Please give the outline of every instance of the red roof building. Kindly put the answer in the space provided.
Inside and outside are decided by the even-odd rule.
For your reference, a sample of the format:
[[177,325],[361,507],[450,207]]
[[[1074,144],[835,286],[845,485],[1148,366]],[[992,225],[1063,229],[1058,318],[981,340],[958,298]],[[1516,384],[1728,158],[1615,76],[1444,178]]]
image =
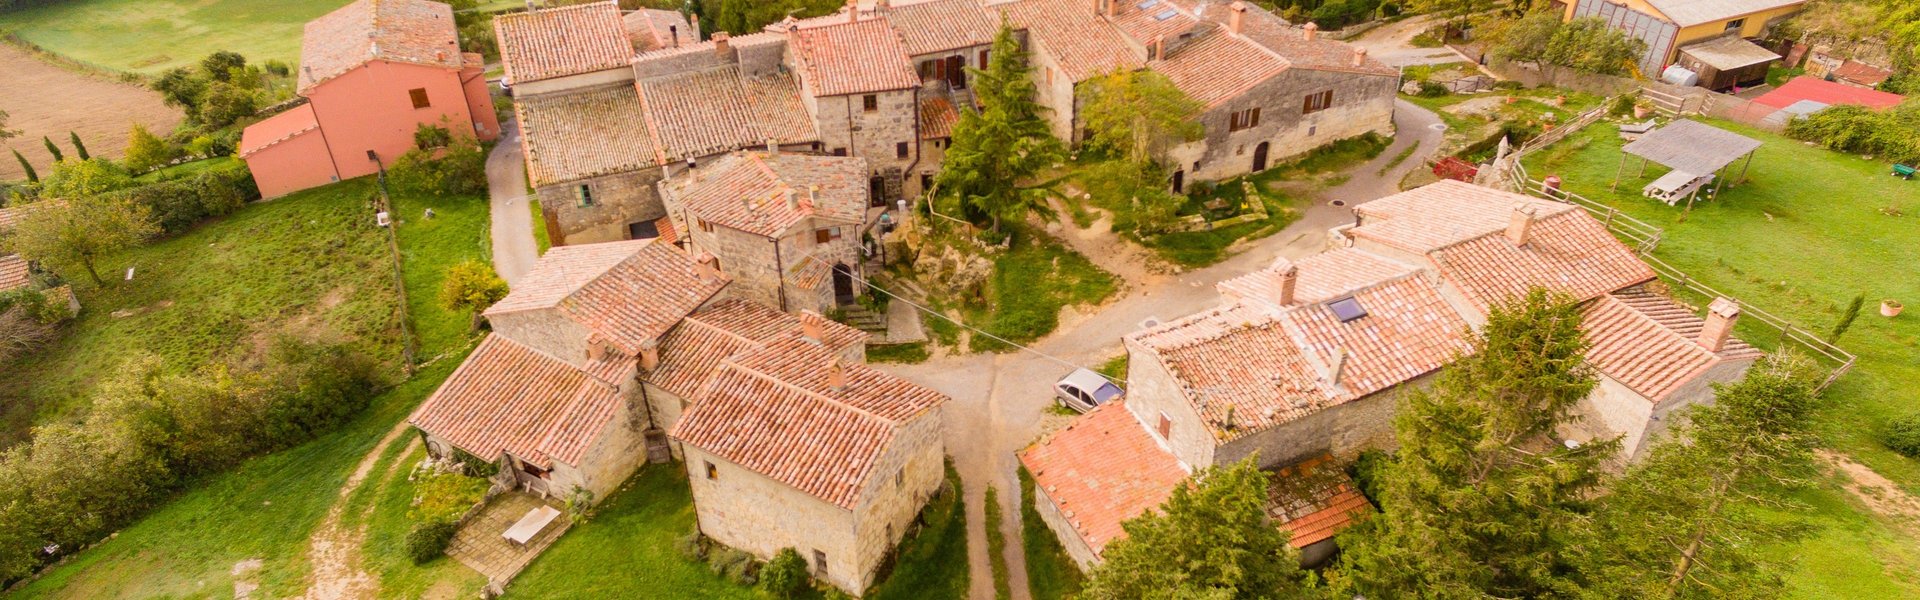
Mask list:
[[1800,101],[1812,101],[1830,105],[1854,105],[1877,109],[1891,108],[1906,100],[1904,96],[1868,88],[1847,85],[1801,75],[1755,99],[1755,103],[1781,110]]

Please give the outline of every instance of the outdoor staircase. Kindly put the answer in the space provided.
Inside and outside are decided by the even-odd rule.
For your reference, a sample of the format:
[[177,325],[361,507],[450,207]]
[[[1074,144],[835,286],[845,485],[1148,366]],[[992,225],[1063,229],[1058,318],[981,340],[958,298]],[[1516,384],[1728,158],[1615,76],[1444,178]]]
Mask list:
[[852,305],[841,309],[842,317],[841,322],[866,332],[876,334],[884,334],[887,329],[886,321],[884,316],[873,312],[862,306]]

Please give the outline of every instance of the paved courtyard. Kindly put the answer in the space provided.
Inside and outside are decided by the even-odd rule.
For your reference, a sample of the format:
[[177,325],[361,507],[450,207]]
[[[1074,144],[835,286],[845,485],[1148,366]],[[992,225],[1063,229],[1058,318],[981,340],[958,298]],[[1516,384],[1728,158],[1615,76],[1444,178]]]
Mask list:
[[491,587],[501,589],[536,557],[562,535],[572,525],[563,514],[523,546],[510,542],[501,536],[504,532],[530,511],[544,504],[565,511],[563,506],[526,493],[508,492],[494,498],[458,532],[448,546],[447,554],[459,562],[486,576]]

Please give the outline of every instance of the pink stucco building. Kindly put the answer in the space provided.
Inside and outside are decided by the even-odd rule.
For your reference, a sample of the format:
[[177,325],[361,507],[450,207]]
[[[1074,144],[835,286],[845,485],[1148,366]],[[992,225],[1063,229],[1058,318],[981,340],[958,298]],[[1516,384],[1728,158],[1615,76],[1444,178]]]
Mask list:
[[375,173],[378,161],[388,163],[413,147],[413,135],[419,124],[440,124],[457,135],[470,134],[481,140],[495,139],[501,130],[492,106],[481,55],[461,52],[450,6],[425,0],[359,0],[306,24],[297,90],[309,102],[247,127],[239,149],[239,157],[247,162],[264,197],[274,197],[336,181]]

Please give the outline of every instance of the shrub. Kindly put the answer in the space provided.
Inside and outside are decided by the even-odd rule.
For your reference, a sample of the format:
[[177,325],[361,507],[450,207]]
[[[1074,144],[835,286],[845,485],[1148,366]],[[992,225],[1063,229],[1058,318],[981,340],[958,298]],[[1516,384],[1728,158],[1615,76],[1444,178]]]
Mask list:
[[743,551],[727,547],[718,547],[709,552],[708,559],[710,571],[744,586],[753,586],[757,581],[758,565],[751,555]]
[[243,162],[232,167],[208,170],[180,179],[169,180],[118,191],[111,196],[129,199],[150,209],[155,220],[164,234],[177,234],[208,218],[225,215],[260,197],[257,186]]
[[208,85],[206,91],[200,101],[198,116],[201,123],[209,127],[220,128],[233,124],[237,121],[255,115],[259,108],[260,98],[255,91],[223,81],[217,81]]
[[177,158],[178,150],[171,144],[152,133],[141,124],[135,123],[132,127],[127,144],[124,162],[127,169],[135,173],[143,173],[167,165]]
[[428,470],[418,475],[414,503],[407,513],[410,518],[420,522],[437,521],[455,521],[484,499],[491,483],[486,480],[455,473]]
[[442,556],[457,531],[457,525],[449,520],[432,520],[415,524],[406,535],[405,540],[407,554],[415,564],[425,564]]
[[1894,108],[1878,112],[1864,107],[1844,105],[1833,106],[1806,117],[1792,120],[1785,129],[1788,135],[1797,139],[1815,142],[1835,151],[1878,156],[1890,161],[1909,164],[1920,161],[1920,100],[1909,100]]
[[1432,98],[1443,97],[1449,95],[1450,91],[1445,85],[1430,81],[1422,81],[1419,85],[1419,90],[1416,95],[1420,97]]
[[704,535],[695,530],[675,539],[675,550],[689,561],[697,562],[704,561],[708,555],[708,544]]
[[452,141],[452,136],[449,130],[445,127],[424,123],[417,126],[414,136],[415,148],[426,150],[441,148],[448,146]]
[[389,169],[388,178],[396,192],[409,195],[437,197],[482,194],[488,189],[485,168],[485,155],[478,143],[468,137],[458,137],[444,149],[433,151],[416,149],[407,152],[397,159]]
[[69,160],[56,163],[43,184],[42,193],[46,198],[77,199],[94,197],[135,185],[131,175],[126,170],[111,162],[103,159],[87,160]]
[[1887,446],[1900,454],[1913,458],[1920,459],[1920,411],[1896,419],[1891,423],[1884,440]]
[[1636,104],[1634,96],[1623,94],[1617,97],[1609,109],[1609,115],[1616,117],[1622,117],[1632,115]]
[[805,561],[794,548],[788,547],[780,550],[760,571],[760,586],[763,592],[775,598],[788,599],[799,597],[810,585],[808,567]]
[[504,298],[509,290],[506,282],[499,277],[489,265],[476,260],[468,260],[450,267],[442,281],[438,299],[441,305],[450,311],[476,314]]

